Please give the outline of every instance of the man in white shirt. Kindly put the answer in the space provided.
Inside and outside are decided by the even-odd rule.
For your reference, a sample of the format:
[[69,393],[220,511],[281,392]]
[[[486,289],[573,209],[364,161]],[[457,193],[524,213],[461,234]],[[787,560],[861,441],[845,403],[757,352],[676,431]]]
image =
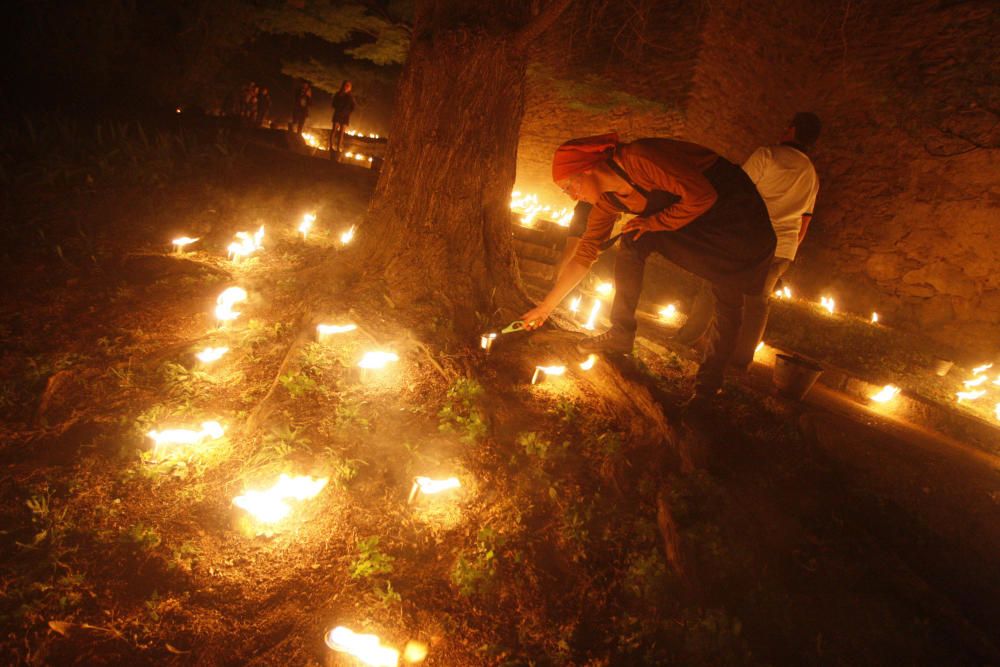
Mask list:
[[791,265],[808,228],[819,189],[819,180],[808,153],[818,138],[821,130],[821,122],[815,114],[808,112],[799,112],[794,117],[777,145],[760,147],[743,163],[743,169],[755,184],[766,205],[777,240],[774,257],[761,296],[744,298],[744,315],[739,339],[730,363],[737,368],[746,369],[752,363],[754,352],[764,333],[768,315],[768,301],[778,282]]
[[[820,119],[811,112],[800,112],[795,115],[777,145],[760,147],[743,163],[743,169],[750,177],[764,201],[777,239],[775,254],[761,295],[744,299],[743,319],[738,341],[730,361],[731,365],[744,371],[750,366],[757,345],[763,336],[768,316],[768,300],[778,282],[794,260],[798,246],[806,234],[819,188],[819,182],[808,152],[819,136],[821,129]],[[703,288],[696,294],[687,323],[675,334],[675,340],[686,345],[697,345],[710,324],[714,304],[711,292]]]

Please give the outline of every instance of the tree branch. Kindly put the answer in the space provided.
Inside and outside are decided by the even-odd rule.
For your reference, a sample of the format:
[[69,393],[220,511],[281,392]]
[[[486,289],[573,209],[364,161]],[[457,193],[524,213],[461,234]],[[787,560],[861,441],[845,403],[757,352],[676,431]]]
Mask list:
[[552,0],[537,16],[515,33],[512,44],[516,50],[523,50],[542,34],[551,27],[573,0]]

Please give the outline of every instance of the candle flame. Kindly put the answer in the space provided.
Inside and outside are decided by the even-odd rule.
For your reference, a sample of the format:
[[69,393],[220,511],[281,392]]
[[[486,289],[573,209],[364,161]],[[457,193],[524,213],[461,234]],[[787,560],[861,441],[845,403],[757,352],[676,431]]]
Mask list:
[[677,314],[677,307],[673,304],[668,304],[667,306],[659,310],[659,315],[661,319],[668,321],[674,320]]
[[357,325],[353,323],[349,323],[344,325],[322,324],[317,325],[317,333],[321,336],[343,333],[353,331],[357,329]]
[[229,351],[229,347],[207,347],[197,354],[196,358],[200,361],[207,364],[218,360]]
[[234,311],[232,307],[236,304],[247,300],[248,296],[246,291],[239,287],[230,287],[223,291],[217,298],[217,305],[215,311],[216,318],[222,322],[234,320],[242,314],[238,311]]
[[835,313],[835,302],[833,297],[821,297],[821,306],[831,314]]
[[986,374],[976,376],[974,379],[968,380],[963,382],[964,386],[968,388],[975,387],[983,384],[989,379]]
[[216,318],[222,322],[234,320],[242,314],[238,311],[234,311],[232,307],[237,303],[246,301],[248,296],[244,289],[237,287],[230,287],[223,291],[217,298],[217,305],[215,311]]
[[875,324],[879,322],[879,317],[878,313],[873,311],[871,317],[871,323]]
[[786,298],[791,299],[792,297],[792,293],[789,287],[787,286],[783,286],[782,291],[785,297]]
[[603,296],[609,296],[613,292],[614,288],[611,282],[601,282],[595,288],[597,293]]
[[275,523],[287,517],[291,512],[291,507],[285,500],[294,500],[301,501],[315,497],[327,484],[329,478],[319,478],[315,479],[309,476],[297,476],[293,478],[285,474],[281,474],[278,480],[271,488],[261,491],[252,490],[234,498],[233,503],[238,507],[245,510],[261,523]]
[[566,370],[566,366],[536,366],[531,383],[532,385],[537,384],[542,374],[546,377],[551,376],[560,376],[564,374]]
[[1000,402],[998,402],[995,406],[995,415],[997,420],[1000,420]]
[[201,424],[200,430],[186,429],[168,429],[163,431],[151,430],[146,435],[154,441],[154,447],[169,445],[197,445],[205,440],[222,438],[224,434],[224,428],[216,421],[206,421]]
[[193,237],[182,236],[172,240],[172,244],[176,247],[178,251],[182,250],[185,247],[200,240],[200,237],[192,238]]
[[415,483],[419,488],[420,492],[426,494],[435,494],[461,487],[458,477],[454,477],[438,480],[423,476],[418,476],[414,478]]
[[572,209],[564,208],[554,214],[556,224],[562,227],[568,227],[572,221],[574,213]]
[[345,245],[350,243],[354,237],[355,231],[355,226],[351,226],[350,228],[341,234],[340,239],[341,243]]
[[978,375],[993,367],[993,363],[987,363],[982,365],[978,366],[973,369],[973,375]]
[[601,302],[599,299],[595,299],[590,315],[587,321],[583,326],[584,329],[591,330],[595,328],[597,317],[601,307]]
[[575,296],[570,302],[569,308],[570,312],[576,314],[579,310],[582,299],[582,296]]
[[583,362],[581,362],[579,366],[582,370],[587,371],[591,370],[594,366],[596,362],[597,358],[597,354],[590,354],[587,359]]
[[361,369],[382,369],[389,363],[396,362],[400,359],[397,354],[391,352],[377,351],[369,351],[364,354],[358,365]]
[[497,333],[492,332],[490,333],[486,333],[481,335],[481,349],[489,351],[497,337]]
[[322,145],[319,138],[313,133],[305,131],[301,133],[301,137],[307,145],[315,149],[326,150],[326,147]]
[[237,232],[235,236],[237,240],[231,243],[227,248],[229,258],[237,262],[241,257],[249,255],[262,248],[262,242],[264,235],[264,226],[261,226],[253,235],[244,231]]
[[303,236],[303,239],[307,238],[308,234],[312,227],[312,226],[316,219],[316,215],[313,213],[306,213],[297,229]]
[[362,634],[356,633],[345,627],[339,625],[326,634],[325,642],[332,649],[352,656],[370,667],[394,667],[398,666],[399,652],[395,649],[382,645],[379,636],[372,634]]
[[975,400],[982,397],[986,394],[986,390],[972,390],[974,391],[960,392],[962,391],[956,393],[958,403],[964,400]]
[[885,403],[893,399],[900,393],[901,389],[893,384],[888,384],[869,398],[874,401],[880,403]]

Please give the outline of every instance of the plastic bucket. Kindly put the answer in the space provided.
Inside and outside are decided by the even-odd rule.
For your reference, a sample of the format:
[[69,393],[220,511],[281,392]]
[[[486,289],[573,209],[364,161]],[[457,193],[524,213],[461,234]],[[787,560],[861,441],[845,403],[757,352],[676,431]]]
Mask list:
[[812,387],[823,371],[822,367],[815,363],[799,357],[783,354],[777,354],[773,372],[773,381],[779,392],[796,400],[802,400]]

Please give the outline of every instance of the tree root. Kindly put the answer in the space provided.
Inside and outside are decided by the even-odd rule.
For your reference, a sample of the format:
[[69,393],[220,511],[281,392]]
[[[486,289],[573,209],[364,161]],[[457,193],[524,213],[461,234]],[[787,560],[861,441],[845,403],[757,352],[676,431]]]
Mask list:
[[297,333],[289,345],[277,370],[266,394],[250,412],[244,427],[248,432],[256,430],[270,415],[273,410],[271,403],[280,383],[280,379],[286,372],[292,361],[299,352],[312,338],[318,320],[314,317],[308,317],[301,313],[296,319]]

